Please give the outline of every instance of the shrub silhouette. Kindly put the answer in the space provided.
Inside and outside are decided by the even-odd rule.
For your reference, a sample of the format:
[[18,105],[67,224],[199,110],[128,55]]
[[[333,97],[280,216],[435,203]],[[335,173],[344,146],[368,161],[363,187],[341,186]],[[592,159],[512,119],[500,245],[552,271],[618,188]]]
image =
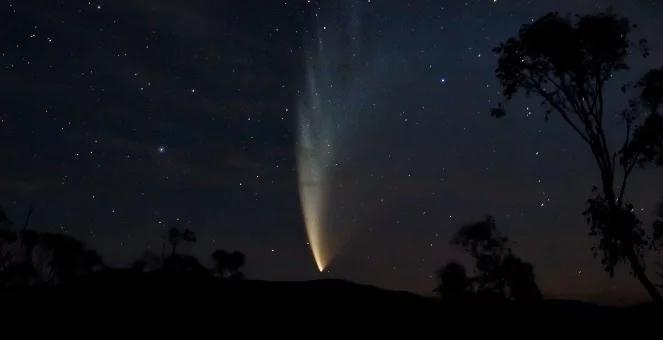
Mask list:
[[443,266],[438,272],[439,286],[435,289],[445,301],[467,301],[474,298],[483,301],[493,301],[512,300],[518,302],[535,302],[541,300],[542,296],[535,280],[533,266],[517,257],[508,245],[509,240],[498,231],[492,216],[488,216],[485,220],[463,226],[457,232],[451,241],[453,245],[459,246],[473,258],[476,275],[468,278],[464,266],[452,261]]
[[451,261],[437,271],[436,275],[440,283],[435,289],[434,291],[438,293],[442,299],[448,302],[456,303],[457,302],[466,302],[473,296],[472,286],[472,282],[467,275],[465,267],[457,262]]
[[37,232],[32,230],[23,230],[19,231],[4,231],[0,233],[0,286],[29,286],[46,284],[53,285],[66,283],[89,275],[105,268],[102,258],[96,251],[88,249],[83,242],[64,234],[46,233]]
[[240,268],[245,264],[245,256],[243,253],[236,251],[229,253],[224,250],[216,250],[211,255],[214,265],[213,269],[215,276],[224,279],[243,279],[244,275],[240,272]]

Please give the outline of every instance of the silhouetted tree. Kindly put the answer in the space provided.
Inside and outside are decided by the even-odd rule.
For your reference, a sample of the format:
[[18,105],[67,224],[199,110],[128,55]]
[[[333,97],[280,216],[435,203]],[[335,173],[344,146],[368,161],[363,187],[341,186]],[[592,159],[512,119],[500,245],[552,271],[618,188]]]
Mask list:
[[509,291],[509,296],[514,300],[520,302],[535,302],[541,300],[543,297],[536,283],[533,266],[529,263],[523,261],[510,253],[504,260],[502,264],[502,270],[505,276],[506,285]]
[[[638,110],[640,106],[649,112],[649,114],[642,125],[635,130],[633,138],[630,144],[625,147],[624,156],[637,159],[640,166],[644,167],[649,164],[653,164],[659,167],[663,166],[663,116],[660,109],[663,108],[663,67],[649,71],[634,87],[640,90],[639,100],[632,101],[632,111]],[[653,237],[654,245],[659,251],[663,245],[663,199],[659,204],[656,211],[657,218],[653,224]],[[656,272],[659,279],[663,280],[662,265],[659,261],[657,265],[660,270]],[[663,282],[657,286],[663,287]]]
[[244,279],[243,273],[240,272],[240,268],[245,264],[245,256],[243,253],[236,251],[229,253],[224,250],[215,250],[211,256],[214,263],[214,272],[217,277],[224,279]]
[[10,280],[12,276],[13,266],[15,262],[14,260],[16,255],[12,250],[12,246],[16,245],[17,236],[15,231],[8,229],[0,229],[0,287],[5,286]]
[[187,228],[181,231],[175,227],[171,227],[168,232],[168,240],[171,246],[171,257],[177,254],[177,247],[181,242],[185,242],[196,243],[196,237],[195,233]]
[[105,267],[100,255],[94,251],[86,248],[84,243],[72,237],[63,234],[41,233],[30,230],[22,230],[17,232],[11,231],[1,233],[0,252],[2,259],[0,266],[0,285],[6,285],[17,286],[43,284],[61,284],[90,275],[94,272],[101,270]]
[[163,269],[167,272],[174,273],[183,273],[209,275],[208,271],[194,256],[188,255],[175,254],[168,257],[164,259],[163,265]]
[[450,262],[437,272],[441,283],[436,290],[442,296],[448,295],[453,297],[462,296],[466,297],[474,295],[481,300],[498,300],[511,299],[518,302],[531,302],[540,300],[542,296],[536,283],[532,265],[523,261],[515,255],[508,245],[509,240],[497,230],[493,216],[488,216],[485,220],[462,226],[450,242],[461,247],[474,259],[476,276],[468,279],[462,266],[454,262]]
[[[663,197],[657,206],[656,213],[656,219],[653,223],[653,237],[655,242],[655,246],[659,248],[663,247]],[[658,270],[657,275],[661,281],[659,282],[658,287],[663,288],[663,263],[657,261]]]
[[68,282],[76,278],[85,277],[96,271],[102,270],[105,266],[100,255],[95,251],[87,248],[83,242],[67,235],[51,233],[44,233],[40,235],[39,246],[43,254],[41,258],[41,262],[36,262],[45,269],[44,276],[45,281],[58,284]]
[[645,74],[637,86],[642,89],[641,96],[643,105],[644,105],[649,109],[651,113],[658,113],[658,109],[662,107],[663,103],[663,67],[651,70]]
[[630,119],[635,119],[643,109],[648,113],[643,123],[635,129],[632,139],[623,145],[621,162],[629,164],[631,171],[636,163],[643,167],[652,164],[656,166],[663,166],[663,117],[659,109],[663,107],[663,68],[648,71],[643,77],[633,88],[639,91],[638,97],[631,100],[629,109],[625,111],[624,116]]
[[[84,243],[68,235],[51,233],[46,233],[28,229],[32,208],[30,207],[26,215],[25,222],[20,230],[0,229],[0,286],[29,286],[41,284],[62,284],[88,275],[105,267],[100,255],[96,252],[87,248]],[[9,220],[3,211],[3,219]]]
[[663,248],[663,197],[656,208],[656,215],[657,219],[654,222],[654,231],[653,235],[655,241],[659,244],[656,245]]
[[7,226],[11,225],[12,223],[8,216],[2,207],[1,205],[0,207],[0,227]]
[[439,294],[441,298],[448,302],[466,302],[473,296],[472,283],[470,279],[467,275],[465,267],[457,262],[451,261],[437,271],[436,275],[440,283],[434,290]]
[[631,158],[637,160],[638,164],[644,166],[650,162],[659,166],[663,166],[663,115],[655,113],[648,116],[642,125],[635,130],[632,142],[624,149],[626,155],[622,158]]
[[150,251],[145,252],[141,258],[132,263],[131,269],[140,272],[163,272],[181,274],[209,275],[209,271],[194,256],[181,254],[177,252],[178,246],[182,242],[195,243],[197,239],[195,233],[189,229],[180,230],[174,226],[167,231],[166,237],[171,247],[171,253],[167,257],[163,254],[159,256]]
[[148,250],[139,258],[133,262],[130,266],[131,269],[140,272],[150,272],[162,269],[163,267],[163,263],[164,257],[158,255],[153,252]]
[[207,275],[208,271],[194,256],[178,254],[166,256],[166,257],[159,256],[151,251],[147,251],[137,260],[132,263],[130,267],[134,271],[146,273],[159,272],[163,272],[181,274],[192,274],[190,273]]
[[7,266],[11,263],[12,254],[9,252],[8,245],[12,244],[16,239],[16,234],[10,229],[12,223],[8,216],[1,205],[0,208],[0,282],[3,282],[2,274],[7,270]]
[[139,259],[135,261],[131,266],[132,269],[141,272],[155,272],[164,271],[170,273],[188,273],[208,275],[208,270],[193,256],[180,254],[176,251],[181,242],[195,243],[197,239],[195,233],[189,229],[181,230],[175,227],[171,227],[167,232],[166,236],[171,248],[171,253],[167,256],[158,256],[149,250]]
[[[649,242],[637,218],[632,212],[632,205],[623,200],[629,177],[639,158],[635,153],[625,152],[632,140],[632,132],[636,116],[629,109],[622,115],[625,139],[620,149],[611,148],[604,129],[604,86],[619,71],[627,69],[626,59],[634,44],[628,39],[632,27],[627,19],[609,12],[582,16],[575,22],[556,13],[550,13],[531,23],[522,26],[517,37],[510,38],[494,50],[499,56],[496,74],[501,83],[504,96],[509,100],[521,89],[528,95],[533,94],[543,99],[543,105],[547,107],[546,118],[553,112],[560,116],[589,147],[600,172],[601,186],[587,202],[587,208],[584,212],[591,229],[590,233],[600,239],[594,250],[596,255],[601,254],[604,267],[612,277],[617,262],[624,261],[629,262],[632,273],[641,283],[655,301],[663,301],[659,292],[646,275],[643,254]],[[647,91],[645,104],[658,100],[658,92]],[[505,115],[501,105],[491,113],[497,117]],[[643,55],[647,55],[646,42],[642,40],[638,43],[643,51]]]
[[508,238],[502,235],[497,231],[493,217],[489,216],[484,220],[461,227],[452,240],[452,244],[462,247],[468,254],[474,258],[476,270],[479,276],[475,278],[478,285],[478,292],[485,295],[492,294],[499,296],[505,296],[505,278],[502,272],[501,263],[506,256],[511,254],[511,249],[507,247]]

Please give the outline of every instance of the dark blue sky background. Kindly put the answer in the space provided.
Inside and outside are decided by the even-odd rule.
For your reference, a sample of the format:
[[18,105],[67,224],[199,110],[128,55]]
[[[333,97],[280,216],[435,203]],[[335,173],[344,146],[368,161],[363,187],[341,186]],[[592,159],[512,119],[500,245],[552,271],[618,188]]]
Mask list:
[[[627,103],[617,88],[661,63],[660,17],[663,5],[654,1],[490,1],[360,1],[361,48],[370,76],[362,77],[371,109],[366,114],[348,121],[347,150],[337,182],[353,189],[338,212],[357,222],[353,235],[326,274],[318,274],[308,247],[299,205],[294,150],[297,100],[304,94],[305,53],[321,24],[328,35],[348,24],[344,6],[322,1],[2,1],[0,14],[0,202],[18,222],[32,203],[35,208],[32,224],[35,229],[67,232],[98,248],[110,264],[125,265],[149,248],[160,252],[164,229],[177,224],[195,230],[199,241],[189,250],[205,261],[214,248],[238,249],[248,254],[247,275],[252,278],[290,280],[330,276],[429,294],[434,284],[431,273],[446,260],[464,256],[448,245],[449,236],[461,225],[494,214],[499,228],[515,240],[517,253],[534,264],[538,281],[548,296],[613,302],[633,301],[645,295],[622,267],[611,281],[591,254],[591,240],[581,212],[597,176],[588,151],[572,131],[554,116],[546,123],[538,100],[518,98],[507,105],[508,116],[500,121],[491,118],[488,111],[501,99],[494,73],[496,59],[491,49],[517,32],[520,25],[554,10],[564,13],[589,13],[611,8],[638,24],[633,37],[649,39],[652,57],[631,60],[632,70],[616,76],[610,90],[608,130],[619,131],[616,115]],[[659,169],[636,173],[629,196],[646,222],[663,188]]]

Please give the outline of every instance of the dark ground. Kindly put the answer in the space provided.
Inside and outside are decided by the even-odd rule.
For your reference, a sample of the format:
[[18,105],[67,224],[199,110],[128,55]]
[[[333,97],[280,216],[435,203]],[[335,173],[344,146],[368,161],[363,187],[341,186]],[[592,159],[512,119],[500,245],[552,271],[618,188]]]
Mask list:
[[571,325],[626,325],[631,324],[654,325],[663,320],[663,313],[652,305],[624,307],[607,307],[572,301],[549,300],[533,305],[521,305],[501,303],[477,303],[462,305],[443,304],[436,299],[405,292],[390,291],[340,280],[324,280],[300,282],[236,281],[231,280],[219,281],[200,276],[156,273],[144,274],[127,271],[114,271],[96,275],[83,281],[59,287],[6,290],[0,292],[0,320],[6,325],[17,325],[24,322],[34,323],[38,320],[49,320],[71,325],[95,323],[155,325],[159,324],[177,328],[221,324],[231,328],[262,325],[250,331],[266,331],[260,327],[296,325],[324,329],[331,327],[359,327],[387,332],[411,328],[440,332],[439,327],[451,327],[470,326],[469,330],[482,331],[490,329],[516,329],[532,326],[552,328],[562,324]]

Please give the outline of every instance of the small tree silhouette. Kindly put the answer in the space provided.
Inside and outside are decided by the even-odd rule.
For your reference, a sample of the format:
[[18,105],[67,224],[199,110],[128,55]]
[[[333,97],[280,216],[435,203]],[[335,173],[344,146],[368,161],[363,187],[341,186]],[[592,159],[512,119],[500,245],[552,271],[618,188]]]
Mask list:
[[542,295],[536,283],[533,266],[529,263],[523,261],[510,253],[504,260],[502,264],[502,270],[504,273],[506,284],[509,290],[509,295],[513,300],[521,302],[530,302],[542,300]]
[[87,248],[83,242],[79,240],[64,234],[47,233],[23,229],[18,231],[4,230],[0,232],[0,286],[28,286],[48,284],[52,285],[67,283],[89,275],[105,268],[101,256],[96,252]]
[[[207,270],[203,267],[195,257],[188,255],[182,255],[177,252],[178,246],[183,242],[194,243],[197,241],[196,234],[188,228],[181,230],[175,227],[171,227],[168,231],[167,236],[168,241],[171,247],[171,253],[168,257],[163,258],[161,262],[163,271],[164,270],[171,273],[186,273],[207,274]],[[141,262],[135,264],[139,270],[142,264],[147,269],[147,262],[139,263]]]
[[163,264],[164,260],[163,256],[160,256],[153,252],[148,250],[140,257],[131,264],[130,269],[140,272],[150,272],[158,270],[163,268]]
[[8,216],[2,207],[1,205],[0,207],[0,227],[9,226],[11,226],[12,223]]
[[654,239],[659,247],[663,247],[663,198],[662,198],[657,207],[656,211],[656,215],[657,219],[653,222],[654,227],[654,231],[653,236],[654,234]]
[[[582,16],[575,22],[556,13],[550,13],[531,23],[522,26],[517,37],[510,38],[494,50],[499,56],[496,72],[506,99],[510,99],[521,89],[528,95],[534,94],[543,100],[543,105],[547,108],[546,119],[554,112],[565,121],[590,149],[600,173],[601,186],[595,190],[595,196],[587,200],[587,208],[584,212],[591,229],[590,233],[600,239],[594,250],[596,255],[602,254],[602,264],[612,277],[616,265],[621,261],[629,262],[632,272],[655,301],[662,302],[663,298],[646,274],[643,255],[648,243],[640,222],[632,212],[632,205],[624,200],[627,184],[633,169],[642,158],[637,151],[629,151],[629,147],[635,139],[632,133],[638,110],[626,110],[622,116],[625,139],[620,149],[611,148],[604,126],[604,87],[616,72],[628,69],[626,59],[632,47],[636,45],[628,39],[632,26],[626,18],[608,12]],[[651,73],[639,83],[639,87],[646,89],[641,97],[642,103],[654,109],[658,108],[662,96],[658,73]],[[506,113],[501,105],[492,111],[492,116],[501,117]],[[640,39],[639,44],[644,56],[648,55],[645,41]],[[631,108],[637,107],[639,101],[631,101]]]
[[240,268],[245,265],[245,256],[243,253],[236,251],[229,253],[224,250],[215,250],[211,256],[214,263],[214,272],[217,277],[224,279],[244,279],[243,273],[240,272]]
[[638,98],[631,100],[629,109],[625,113],[625,117],[636,117],[640,111],[644,109],[648,114],[642,125],[634,131],[632,140],[623,146],[621,161],[623,163],[631,161],[631,168],[637,163],[642,167],[652,164],[656,166],[663,166],[663,117],[659,111],[663,106],[663,68],[648,71],[643,77],[633,88],[639,91]]
[[176,254],[168,257],[164,259],[163,264],[163,270],[170,273],[175,273],[180,274],[184,273],[189,274],[199,274],[207,276],[210,272],[203,266],[202,266],[196,257],[189,255],[184,255]]
[[456,303],[459,302],[466,302],[473,296],[472,283],[470,279],[467,275],[465,267],[457,262],[451,261],[437,271],[436,275],[440,283],[434,290],[439,294],[441,298],[448,302]]
[[651,70],[649,70],[636,86],[642,90],[640,96],[642,105],[648,109],[652,115],[658,113],[658,109],[662,107],[663,103],[663,67],[660,68]]
[[[662,198],[656,209],[656,215],[657,219],[653,223],[653,237],[655,241],[655,245],[659,247],[663,247],[663,198]],[[663,289],[663,263],[657,261],[658,270],[656,274],[661,281],[657,286]]]
[[171,256],[175,256],[177,253],[177,246],[182,242],[187,242],[194,243],[197,241],[195,233],[187,228],[181,231],[175,227],[171,227],[168,232],[168,241],[171,246]]
[[[638,160],[638,164],[643,167],[649,164],[653,164],[659,167],[663,166],[663,116],[660,109],[663,108],[663,68],[651,70],[639,81],[635,87],[640,90],[639,100],[632,101],[632,110],[636,110],[641,106],[650,112],[643,124],[635,130],[632,142],[624,148],[624,155]],[[653,224],[653,237],[654,247],[660,250],[663,245],[663,199],[658,205],[656,212],[657,218]],[[658,270],[656,273],[660,280],[663,280],[663,264],[657,262]],[[663,289],[663,281],[656,286]]]
[[511,249],[507,247],[508,238],[502,235],[497,231],[494,220],[492,216],[488,216],[485,220],[461,227],[454,237],[451,242],[454,245],[462,247],[475,261],[475,266],[479,276],[474,279],[478,285],[478,291],[484,294],[493,294],[497,296],[504,296],[506,283],[504,273],[502,272],[501,263],[506,256],[511,254]]
[[87,276],[104,268],[105,266],[100,255],[95,251],[87,248],[83,242],[67,235],[52,233],[39,233],[37,246],[39,256],[34,259],[34,265],[38,270],[43,281],[53,284],[60,284],[70,282],[75,279]]
[[461,227],[451,241],[453,245],[461,246],[474,260],[476,276],[468,279],[464,266],[452,261],[440,269],[437,274],[440,284],[436,289],[440,296],[451,301],[467,300],[471,295],[483,300],[500,300],[509,299],[519,302],[531,302],[540,300],[542,296],[536,284],[533,267],[516,256],[508,245],[509,240],[498,231],[493,217],[489,216],[484,220]]

